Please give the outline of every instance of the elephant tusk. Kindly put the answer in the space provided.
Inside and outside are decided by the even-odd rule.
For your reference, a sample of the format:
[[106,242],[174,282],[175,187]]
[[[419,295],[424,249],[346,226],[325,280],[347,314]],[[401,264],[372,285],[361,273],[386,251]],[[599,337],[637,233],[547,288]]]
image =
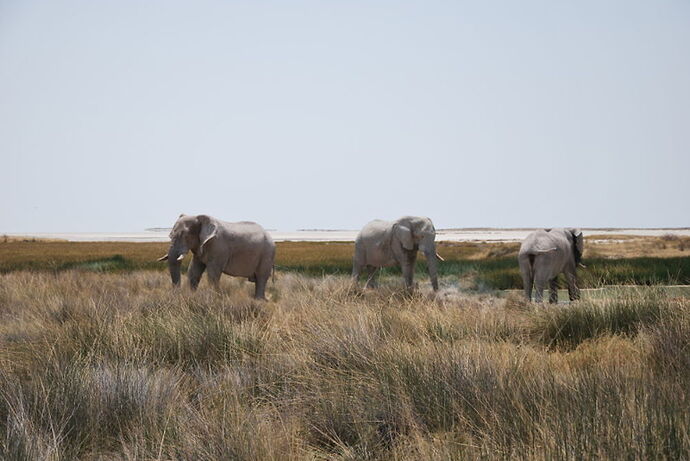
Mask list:
[[587,268],[587,266],[581,263],[578,263],[578,266],[582,268]]
[[440,261],[444,261],[446,260],[437,253],[439,252],[436,252],[436,256]]
[[[168,260],[168,256],[167,254],[157,259],[157,261],[166,261]],[[182,255],[178,256],[177,259],[178,262],[183,260],[185,256],[183,253]]]

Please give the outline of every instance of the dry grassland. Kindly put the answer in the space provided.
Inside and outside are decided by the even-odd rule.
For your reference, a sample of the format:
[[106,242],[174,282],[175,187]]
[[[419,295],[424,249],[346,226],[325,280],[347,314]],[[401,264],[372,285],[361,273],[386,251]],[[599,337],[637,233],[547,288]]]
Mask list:
[[[66,264],[104,259],[119,255],[130,261],[137,267],[159,267],[154,261],[167,251],[168,244],[163,242],[148,243],[114,242],[73,242],[10,238],[0,241],[0,272],[25,268],[58,268]],[[592,235],[586,238],[585,257],[615,259],[645,257],[667,258],[672,257],[688,257],[690,253],[690,237],[665,236],[661,237],[609,236]],[[288,267],[321,267],[350,265],[354,247],[352,242],[278,242],[276,265]],[[515,242],[438,242],[438,251],[445,259],[474,261],[516,257],[520,244]]]
[[651,287],[610,293],[607,297],[547,308],[528,304],[515,295],[505,298],[448,290],[435,298],[425,291],[405,297],[396,284],[363,293],[351,291],[346,277],[308,277],[294,273],[280,274],[276,283],[269,285],[270,303],[250,300],[251,284],[223,277],[222,292],[173,290],[165,273],[150,271],[109,274],[67,270],[58,273],[17,272],[0,275],[0,453],[2,459],[250,460],[385,459],[407,460],[492,459],[684,459],[690,451],[690,302]]

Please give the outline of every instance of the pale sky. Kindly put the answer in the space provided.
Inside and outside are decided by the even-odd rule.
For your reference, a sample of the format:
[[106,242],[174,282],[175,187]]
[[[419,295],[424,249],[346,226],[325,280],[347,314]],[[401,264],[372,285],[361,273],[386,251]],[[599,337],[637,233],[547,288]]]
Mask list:
[[406,214],[430,216],[438,227],[690,227],[690,3],[686,1],[356,1],[64,1],[0,0],[0,232],[138,231],[148,227],[172,225],[180,213],[207,213],[227,221],[254,220],[272,229],[325,228],[357,229],[373,218],[393,219]]

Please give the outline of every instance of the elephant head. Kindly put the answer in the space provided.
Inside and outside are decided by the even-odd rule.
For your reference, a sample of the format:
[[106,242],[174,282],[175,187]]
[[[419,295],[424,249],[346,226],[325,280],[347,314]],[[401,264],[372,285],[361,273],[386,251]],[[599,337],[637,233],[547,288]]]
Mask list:
[[173,285],[179,285],[180,281],[180,270],[181,262],[187,252],[191,250],[195,254],[199,256],[203,255],[204,247],[216,236],[217,226],[215,222],[208,216],[204,215],[194,216],[189,216],[181,214],[170,233],[171,243],[167,254],[158,259],[158,261],[168,261],[169,269]]
[[579,229],[569,229],[573,242],[573,251],[574,261],[576,265],[583,266],[581,262],[583,253],[584,245],[584,241],[582,231]]
[[438,289],[437,273],[438,259],[443,260],[436,251],[435,242],[435,229],[432,222],[429,218],[421,217],[403,217],[396,221],[394,225],[394,234],[405,250],[415,252],[419,250],[423,252],[426,258],[428,271],[434,291]]

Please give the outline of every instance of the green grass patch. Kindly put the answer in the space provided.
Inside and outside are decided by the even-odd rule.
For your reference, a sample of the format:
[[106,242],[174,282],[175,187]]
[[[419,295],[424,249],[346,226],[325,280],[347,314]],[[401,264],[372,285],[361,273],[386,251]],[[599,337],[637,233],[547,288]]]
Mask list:
[[[587,269],[578,269],[579,287],[584,288],[595,288],[605,285],[683,285],[690,284],[690,257],[662,258],[649,258],[610,259],[594,259],[585,261]],[[462,275],[472,271],[476,273],[477,283],[480,287],[486,287],[499,290],[514,289],[521,289],[523,285],[516,259],[510,258],[502,259],[477,261],[448,261],[442,264],[439,271],[441,275]],[[561,280],[564,287],[565,281]]]
[[135,265],[132,261],[127,259],[120,255],[115,255],[108,258],[95,259],[90,261],[65,263],[59,266],[57,270],[69,270],[67,269],[82,270],[96,272],[111,272],[133,270],[135,269]]
[[638,289],[633,291],[621,290],[603,300],[585,300],[567,305],[551,305],[535,312],[533,333],[537,335],[542,342],[550,346],[572,348],[587,340],[593,339],[606,335],[635,335],[641,327],[654,325],[662,318],[664,306],[668,305],[665,293],[662,289]]
[[[167,251],[167,243],[89,242],[0,242],[0,274],[22,270],[43,271],[60,271],[73,269],[101,272],[124,272],[138,270],[167,270],[167,264],[155,261]],[[640,257],[614,259],[596,258],[586,259],[587,269],[578,270],[580,288],[592,288],[604,285],[676,285],[690,284],[690,257]],[[513,254],[505,256],[506,251],[514,251],[512,247],[498,247],[490,251],[478,244],[450,246],[439,244],[439,251],[444,253],[446,261],[438,264],[439,277],[473,278],[477,290],[501,290],[522,288],[522,282],[516,259]],[[276,256],[276,270],[316,276],[327,275],[350,275],[352,268],[352,255],[355,247],[352,242],[278,242]],[[417,263],[417,276],[421,281],[426,273],[426,261],[420,256]],[[400,268],[386,268],[381,271],[381,277],[400,276]],[[188,254],[183,263],[183,271],[191,259]],[[483,259],[476,258],[483,255]]]

